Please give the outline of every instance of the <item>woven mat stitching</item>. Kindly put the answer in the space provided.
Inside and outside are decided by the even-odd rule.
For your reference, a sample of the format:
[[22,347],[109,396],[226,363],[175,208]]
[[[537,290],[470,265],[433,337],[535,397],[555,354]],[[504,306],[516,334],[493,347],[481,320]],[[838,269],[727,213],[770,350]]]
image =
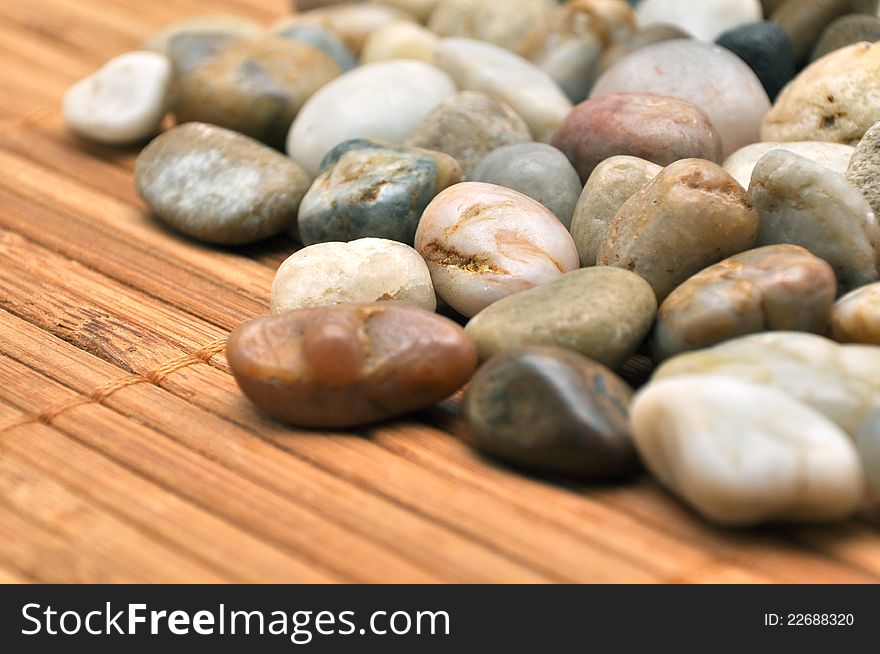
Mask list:
[[44,409],[36,414],[22,417],[0,427],[0,433],[25,425],[39,422],[48,425],[64,413],[83,405],[95,403],[102,404],[116,392],[137,384],[147,383],[157,386],[170,375],[192,365],[209,362],[211,358],[224,350],[228,339],[222,338],[210,343],[193,354],[185,355],[169,361],[142,375],[130,375],[103,383],[88,393],[59,402]]

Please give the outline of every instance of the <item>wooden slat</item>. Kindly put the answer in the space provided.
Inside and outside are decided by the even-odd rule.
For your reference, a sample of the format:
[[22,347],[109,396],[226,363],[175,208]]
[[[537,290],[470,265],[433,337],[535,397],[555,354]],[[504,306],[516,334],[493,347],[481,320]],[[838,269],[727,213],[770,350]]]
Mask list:
[[132,172],[137,148],[110,148],[73,138],[63,125],[57,103],[67,86],[114,55],[135,48],[153,30],[170,21],[202,13],[239,13],[267,24],[290,9],[287,0],[177,0],[145,4],[135,0],[36,0],[0,3],[0,55],[5,79],[0,88],[0,313],[0,582],[41,581],[669,581],[689,583],[880,582],[880,530],[864,523],[735,531],[711,528],[644,476],[612,485],[583,485],[560,479],[529,477],[481,457],[468,448],[455,401],[409,419],[352,433],[306,433],[266,420],[242,398],[217,347],[203,353],[238,323],[265,312],[274,269],[296,246],[284,238],[226,251],[181,238],[151,218],[133,189]]

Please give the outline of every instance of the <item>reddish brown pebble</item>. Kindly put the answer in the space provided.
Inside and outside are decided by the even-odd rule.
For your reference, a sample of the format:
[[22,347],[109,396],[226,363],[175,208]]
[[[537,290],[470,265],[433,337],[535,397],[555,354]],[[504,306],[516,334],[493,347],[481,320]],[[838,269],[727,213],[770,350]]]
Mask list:
[[472,375],[477,365],[476,349],[472,341],[457,324],[445,318],[403,303],[388,301],[382,303],[334,306],[294,311],[245,323],[233,331],[229,339],[227,355],[232,372],[245,395],[258,407],[273,417],[302,427],[333,428],[353,427],[405,414],[435,404],[458,390]]
[[684,158],[697,158],[721,162],[721,140],[705,113],[692,103],[682,99],[647,93],[617,93],[591,99],[575,106],[554,136],[553,144],[567,155],[584,183],[599,163],[612,156],[621,155],[635,156],[663,166]]

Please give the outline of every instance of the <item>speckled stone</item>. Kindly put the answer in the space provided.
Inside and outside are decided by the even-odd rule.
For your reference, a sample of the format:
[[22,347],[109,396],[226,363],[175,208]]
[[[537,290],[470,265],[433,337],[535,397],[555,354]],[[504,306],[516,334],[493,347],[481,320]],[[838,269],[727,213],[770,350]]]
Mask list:
[[179,34],[193,34],[218,33],[230,36],[255,36],[260,34],[265,30],[259,23],[240,16],[226,14],[198,16],[177,21],[150,35],[142,45],[142,49],[153,51],[161,54],[168,55],[170,41]]
[[796,64],[801,65],[806,62],[814,46],[827,26],[837,18],[850,12],[851,0],[810,0],[806,3],[802,0],[788,0],[772,13],[771,20],[779,25],[789,37],[792,46]]
[[242,37],[226,42],[212,55],[187,68],[177,63],[187,35],[181,35],[172,39],[171,50],[176,69],[171,110],[179,123],[194,121],[213,124],[240,132],[276,147],[282,146],[290,125],[302,106],[313,93],[340,74],[341,70],[332,58],[315,48],[276,36]]
[[814,61],[833,51],[861,41],[874,42],[880,40],[880,18],[876,15],[867,15],[851,14],[837,19],[824,30],[821,37],[813,49],[810,59]]
[[270,299],[270,310],[273,315],[292,310],[340,304],[352,304],[396,300],[412,304],[428,311],[436,310],[436,300],[427,266],[419,254],[412,248],[404,244],[386,239],[364,238],[347,243],[339,242],[320,243],[303,248],[292,255],[281,264],[274,277]]
[[844,172],[846,180],[860,191],[874,212],[875,216],[880,216],[880,122],[873,125],[865,134],[853,152],[847,167]]
[[295,221],[300,202],[310,183],[308,175],[287,157],[243,135],[215,126],[198,123],[188,123],[169,130],[152,141],[136,159],[135,180],[139,193],[157,216],[174,228],[192,237],[217,244],[234,245],[257,241],[280,232]]
[[880,412],[875,412],[864,424],[860,432],[857,442],[859,452],[863,465],[867,482],[869,483],[875,494],[880,494]]
[[290,129],[287,140],[287,151],[293,159],[312,174],[317,174],[325,155],[333,148],[345,140],[360,138],[374,139],[399,145],[436,106],[455,93],[455,84],[444,72],[427,63],[413,60],[391,60],[364,65],[342,75],[319,90],[303,107]]
[[628,429],[628,409],[633,393],[625,382],[605,367],[568,350],[545,347],[513,348],[500,354],[479,370],[469,385],[464,398],[463,408],[470,430],[470,442],[482,451],[514,464],[531,469],[594,478],[608,478],[630,473],[639,467]]
[[231,370],[244,394],[258,407],[274,418],[303,427],[339,428],[363,425],[425,408],[449,396],[461,387],[475,371],[477,359],[473,343],[454,322],[410,305],[393,301],[370,304],[344,305],[294,311],[252,321],[236,328],[229,337],[227,356]]
[[663,168],[657,165],[639,158],[621,155],[609,158],[599,164],[594,170],[586,184],[576,206],[570,228],[571,233],[577,247],[582,266],[592,266],[596,264],[598,250],[605,237],[608,226],[622,205],[633,195],[644,188]]
[[712,41],[725,31],[741,25],[761,20],[763,12],[759,0],[701,0],[697,3],[679,0],[642,0],[637,7],[637,17],[639,26],[643,27],[658,23],[671,24],[684,30],[695,37],[707,41]]
[[767,522],[796,522],[841,520],[855,513],[863,502],[864,476],[857,451],[847,435],[819,413],[775,389],[721,376],[702,375],[682,377],[653,383],[637,395],[631,409],[631,427],[637,449],[646,466],[661,483],[708,520],[726,526],[746,526]]
[[562,152],[550,145],[541,143],[521,143],[497,148],[483,159],[476,167],[470,177],[471,181],[484,182],[513,189],[536,200],[552,211],[566,227],[570,227],[572,216],[582,190],[582,185],[576,171]]
[[305,11],[281,18],[271,27],[272,31],[282,31],[291,26],[306,24],[319,26],[334,34],[356,55],[360,54],[366,41],[374,31],[392,23],[403,20],[413,21],[414,17],[407,12],[384,3],[372,2],[357,3],[353,2],[344,2],[337,5],[317,8],[309,11]]
[[527,345],[551,345],[573,350],[612,368],[618,368],[633,354],[648,334],[656,314],[657,303],[651,288],[637,275],[622,269],[606,267],[590,267],[571,272],[555,280],[498,301],[481,312],[468,323],[466,330],[476,343],[482,361],[506,349]]
[[678,98],[645,93],[621,93],[600,96],[579,104],[571,111],[554,136],[553,144],[567,155],[584,182],[600,162],[614,155],[631,155],[664,166],[681,159],[697,158],[721,162],[721,144],[719,136],[705,114],[693,104]]
[[437,35],[420,25],[407,21],[397,21],[379,28],[371,33],[364,44],[361,54],[362,63],[371,63],[379,61],[398,59],[414,59],[429,62],[433,61],[434,53],[440,41]]
[[833,339],[842,343],[860,343],[872,345],[880,345],[880,283],[874,283],[855,290],[844,296],[835,304],[831,316],[831,325],[830,334]]
[[831,264],[838,278],[841,290],[845,291],[879,280],[878,247],[880,243],[880,227],[866,200],[843,176],[792,152],[773,150],[760,160],[754,170],[750,190],[761,218],[757,245],[788,243],[802,246]]
[[759,160],[768,153],[778,149],[793,152],[809,159],[837,173],[844,174],[850,164],[850,160],[854,152],[854,147],[844,144],[815,141],[795,142],[768,142],[756,143],[745,147],[732,154],[724,163],[723,167],[745,188],[749,188],[753,171]]
[[84,138],[108,144],[128,144],[143,140],[155,135],[165,114],[167,98],[172,72],[170,61],[162,54],[140,51],[127,53],[113,58],[91,75],[79,81],[69,88],[63,99],[63,114],[65,122],[70,129]]
[[304,24],[291,25],[277,32],[278,36],[304,44],[320,50],[333,59],[341,71],[345,72],[357,66],[359,62],[353,53],[343,44],[341,40],[328,30],[316,25]]
[[870,127],[880,118],[880,45],[860,43],[837,50],[814,62],[797,76],[780,94],[771,110],[764,119],[761,132],[762,141],[826,141],[856,145]]
[[728,156],[741,147],[760,140],[761,121],[770,107],[770,101],[761,83],[752,71],[739,57],[719,46],[694,40],[670,40],[643,47],[610,67],[597,81],[591,92],[591,98],[614,93],[652,93],[680,98],[693,103],[706,114],[722,141],[723,156]]
[[510,105],[527,123],[535,139],[541,141],[549,141],[558,126],[572,108],[571,102],[552,78],[544,71],[525,59],[500,47],[485,42],[460,38],[447,38],[442,40],[435,54],[435,63],[449,74],[461,90],[482,91]]
[[672,292],[659,308],[654,341],[655,360],[659,361],[686,351],[703,348],[744,335],[766,331],[800,331],[821,334],[826,331],[836,296],[836,278],[829,264],[800,247],[789,245],[774,245],[748,251],[715,264],[690,278]]
[[612,44],[604,50],[597,65],[596,72],[597,76],[602,74],[615,63],[643,47],[664,41],[689,38],[689,34],[677,27],[671,25],[655,24],[640,29],[629,36]]
[[786,33],[777,24],[770,21],[764,21],[744,25],[725,32],[715,42],[731,51],[747,63],[761,82],[770,99],[774,99],[786,84],[795,77],[797,71],[790,41]]
[[437,294],[451,307],[466,317],[472,316],[499,299],[540,285],[578,268],[579,263],[575,246],[565,226],[545,207],[536,201],[513,190],[490,184],[466,182],[451,187],[440,193],[424,211],[416,235],[415,246],[427,262]]
[[758,217],[749,194],[721,167],[711,162],[697,159],[687,159],[672,164],[664,169],[648,184],[624,203],[609,226],[597,254],[598,265],[610,265],[634,271],[647,280],[661,302],[676,287],[692,275],[721,260],[749,249],[753,246],[758,230]]
[[798,332],[768,332],[733,339],[707,349],[683,354],[671,359],[658,368],[653,379],[657,380],[675,376],[698,374],[719,374],[779,389],[822,413],[855,438],[865,419],[880,406],[880,378],[876,374],[880,361],[880,347],[859,344],[841,345],[821,336]]
[[528,125],[505,103],[497,100],[485,93],[472,91],[462,91],[448,98],[428,114],[421,123],[403,142],[408,145],[443,152],[455,158],[461,166],[463,176],[467,177],[479,161],[490,152],[504,145],[532,141]]
[[442,153],[381,143],[364,139],[354,139],[342,142],[329,152],[322,163],[321,172],[303,199],[299,210],[298,227],[300,238],[305,245],[330,241],[347,241],[367,237],[385,238],[412,245],[422,212],[441,190],[460,180],[460,167],[454,159]]

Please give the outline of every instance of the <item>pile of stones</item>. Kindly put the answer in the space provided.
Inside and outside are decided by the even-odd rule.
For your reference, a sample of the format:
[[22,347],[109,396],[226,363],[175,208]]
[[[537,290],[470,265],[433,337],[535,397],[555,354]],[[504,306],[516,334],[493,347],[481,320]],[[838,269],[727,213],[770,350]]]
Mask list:
[[[701,515],[721,525],[845,519],[880,502],[880,55],[877,0],[641,0],[386,0],[378,2],[301,1],[292,14],[267,27],[236,16],[199,16],[170,26],[70,88],[63,103],[69,128],[84,138],[111,144],[144,144],[135,169],[137,189],[156,217],[185,236],[219,246],[238,246],[285,233],[303,245],[278,268],[271,294],[271,315],[242,325],[230,335],[227,358],[242,390],[262,411],[297,427],[333,429],[356,427],[428,408],[465,388],[461,407],[475,448],[523,469],[584,478],[622,477],[646,470]],[[620,375],[633,356],[653,359],[654,375],[636,392]]]

